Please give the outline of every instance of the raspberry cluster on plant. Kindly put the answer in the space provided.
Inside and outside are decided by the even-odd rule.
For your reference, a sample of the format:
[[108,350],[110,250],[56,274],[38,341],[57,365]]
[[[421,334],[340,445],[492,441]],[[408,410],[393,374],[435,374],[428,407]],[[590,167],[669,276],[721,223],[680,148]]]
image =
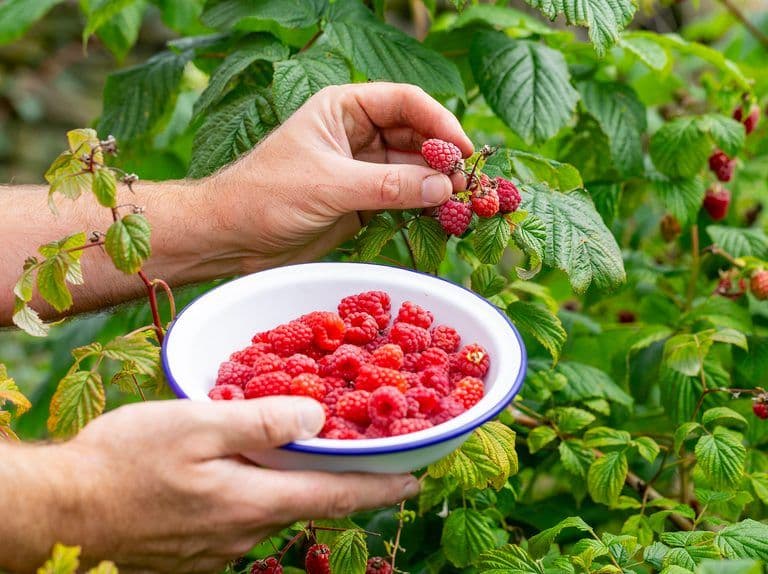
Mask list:
[[436,325],[432,312],[407,300],[393,314],[390,295],[382,291],[370,291],[342,298],[336,312],[316,311],[253,336],[251,345],[235,352],[220,365],[215,385],[208,394],[212,400],[240,400],[276,395],[308,396],[322,403],[328,416],[320,437],[335,439],[379,438],[417,432],[445,422],[471,408],[484,397],[484,380],[490,365],[490,356],[479,344],[462,345],[460,334],[449,325]]

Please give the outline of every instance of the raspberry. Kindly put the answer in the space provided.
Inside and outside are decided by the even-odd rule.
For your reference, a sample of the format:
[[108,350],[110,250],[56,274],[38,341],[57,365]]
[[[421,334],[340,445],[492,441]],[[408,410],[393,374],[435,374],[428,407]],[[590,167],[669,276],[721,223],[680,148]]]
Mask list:
[[365,434],[365,438],[375,439],[376,438],[381,438],[389,436],[388,433],[388,428],[382,424],[378,424],[374,422],[366,429]]
[[336,376],[349,380],[355,379],[362,366],[369,361],[370,355],[364,350],[353,345],[343,344],[329,356],[328,365],[329,372],[320,374]]
[[407,383],[402,373],[396,370],[377,366],[370,364],[365,364],[360,368],[359,373],[355,381],[355,389],[371,392],[383,386],[395,387],[404,393],[407,388]]
[[712,219],[716,221],[722,220],[727,214],[731,199],[730,191],[717,185],[717,187],[708,188],[703,202],[703,206]]
[[391,421],[405,417],[408,410],[408,402],[405,396],[399,389],[392,386],[381,386],[372,392],[369,401],[369,413],[371,420],[375,423],[387,425],[391,423]]
[[224,361],[219,368],[215,385],[236,385],[242,388],[250,379],[254,373],[252,368],[237,362],[229,361]]
[[502,213],[507,213],[516,211],[521,203],[521,196],[519,191],[513,182],[500,177],[495,178],[495,179],[499,201],[499,211]]
[[326,387],[323,379],[318,375],[310,373],[302,373],[291,380],[290,385],[290,395],[308,396],[321,402],[326,392]]
[[443,396],[449,393],[451,386],[451,382],[448,374],[443,367],[430,367],[422,371],[420,381],[421,385],[429,389],[434,389],[439,395]]
[[346,318],[353,313],[362,312],[367,313],[374,317],[380,329],[384,329],[388,326],[390,319],[389,313],[391,306],[389,295],[381,291],[370,291],[343,298],[338,307],[338,311],[342,318]]
[[430,347],[420,354],[417,364],[417,371],[423,371],[430,367],[439,367],[445,369],[447,372],[450,362],[450,357],[446,351],[436,347]]
[[473,211],[479,216],[484,218],[488,218],[498,213],[500,206],[500,200],[497,191],[492,188],[487,188],[480,186],[473,191],[471,202]]
[[285,360],[285,365],[284,370],[293,377],[303,373],[308,373],[317,374],[319,369],[316,361],[308,356],[301,354],[294,354]]
[[619,323],[624,324],[628,324],[635,323],[637,319],[637,316],[635,312],[630,310],[619,310],[617,314],[617,319]]
[[418,364],[421,354],[420,352],[413,352],[413,353],[404,354],[402,370],[408,372],[417,372],[418,368]]
[[747,135],[753,132],[759,121],[760,117],[760,108],[756,105],[752,105],[749,113],[746,118],[742,118],[744,113],[743,106],[738,106],[733,113],[733,118],[742,123],[745,127],[745,131]]
[[406,381],[408,388],[416,386],[421,384],[421,374],[419,373],[405,371],[401,371]]
[[717,149],[710,156],[708,160],[710,170],[715,172],[725,166],[731,161],[727,154],[721,150]]
[[244,394],[241,386],[233,384],[223,384],[214,387],[209,391],[208,396],[213,400],[237,400],[244,399]]
[[313,344],[319,349],[326,351],[333,351],[343,343],[345,331],[345,325],[343,319],[335,313],[318,311],[303,316],[299,319],[311,328],[313,336]]
[[422,155],[430,167],[445,174],[449,175],[463,167],[463,163],[461,150],[454,144],[434,137],[423,142],[421,150]]
[[329,564],[330,550],[328,546],[324,544],[315,544],[309,548],[305,557],[305,569],[307,574],[330,574],[330,566]]
[[461,339],[456,330],[451,327],[444,325],[438,325],[432,331],[432,346],[439,348],[449,353],[453,353],[457,351],[459,347]]
[[251,567],[250,574],[283,574],[283,568],[282,566],[275,557],[269,557],[262,560],[257,560]]
[[487,373],[490,361],[487,351],[477,344],[473,344],[463,347],[457,354],[453,356],[452,367],[459,371],[465,375],[481,378]]
[[253,374],[255,375],[284,370],[285,368],[285,361],[277,355],[272,353],[268,353],[256,358],[253,367]]
[[408,417],[417,418],[417,415],[425,416],[429,416],[435,413],[439,408],[440,396],[436,390],[432,388],[428,388],[424,386],[417,386],[407,390],[405,394],[409,401],[414,400],[416,409],[413,413],[409,407]]
[[332,416],[327,418],[323,427],[320,433],[320,436],[325,437],[330,432],[338,430],[350,430],[359,431],[359,427],[350,421],[339,416]]
[[390,436],[403,435],[433,427],[433,425],[430,421],[422,418],[404,418],[402,419],[397,419],[392,422],[389,427],[389,432]]
[[270,331],[264,331],[255,334],[252,338],[252,343],[256,344],[257,343],[264,343],[269,344],[269,339]]
[[390,563],[385,559],[380,557],[372,557],[367,560],[366,570],[365,574],[392,574],[392,567]]
[[374,340],[364,345],[363,348],[370,352],[374,351],[380,347],[386,344],[388,340],[389,331],[390,330],[386,329],[379,332]]
[[433,425],[437,425],[452,419],[461,414],[466,410],[462,402],[452,396],[442,397],[438,410],[429,419]]
[[472,217],[472,208],[471,204],[452,197],[437,210],[437,219],[444,230],[447,234],[459,236],[463,235],[469,227]]
[[768,403],[762,402],[754,402],[753,405],[753,413],[759,418],[764,420],[768,419]]
[[764,300],[768,299],[768,271],[764,270],[758,270],[751,276],[750,287],[753,294],[758,300]]
[[365,438],[365,436],[357,430],[347,428],[345,429],[337,429],[327,432],[322,438],[342,440],[351,440]]
[[286,357],[309,348],[313,340],[313,331],[307,324],[301,321],[293,321],[279,326],[272,330],[269,336],[270,342],[279,356]]
[[261,374],[254,376],[246,385],[244,390],[245,398],[250,399],[267,396],[280,395],[286,395],[290,394],[291,386],[291,376],[284,372],[279,371]]
[[722,182],[729,182],[732,178],[735,166],[735,161],[731,161],[726,165],[716,171],[715,174],[718,180]]
[[386,368],[398,370],[402,368],[404,357],[402,350],[398,345],[389,343],[390,344],[385,344],[373,351],[373,357],[372,361],[374,365]]
[[370,392],[363,390],[355,390],[345,394],[339,398],[336,404],[336,411],[337,415],[355,423],[365,426],[370,423],[370,417],[368,411],[368,407],[370,396]]
[[743,296],[747,288],[746,282],[744,278],[739,278],[736,289],[731,278],[726,276],[721,278],[714,292],[714,294],[734,300],[736,300]]
[[271,353],[273,349],[270,343],[255,343],[242,350],[237,351],[230,356],[230,361],[237,362],[252,367],[257,358],[266,353]]
[[357,345],[363,345],[372,341],[377,337],[379,328],[375,319],[367,313],[361,312],[349,314],[344,320],[346,329],[345,338],[346,342]]
[[414,303],[406,300],[401,306],[395,321],[407,323],[421,327],[426,329],[430,327],[433,321],[433,314]]
[[430,346],[431,340],[431,335],[426,329],[407,323],[394,323],[389,337],[391,342],[399,345],[404,353],[410,353],[422,351]]
[[474,377],[465,377],[458,382],[451,395],[462,403],[467,410],[480,401],[484,395],[484,385],[481,379]]

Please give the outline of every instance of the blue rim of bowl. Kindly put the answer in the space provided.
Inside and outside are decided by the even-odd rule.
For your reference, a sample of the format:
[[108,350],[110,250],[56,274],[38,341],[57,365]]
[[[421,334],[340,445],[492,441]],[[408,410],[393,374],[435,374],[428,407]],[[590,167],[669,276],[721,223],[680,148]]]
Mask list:
[[[313,446],[292,442],[279,447],[284,450],[312,454],[339,456],[371,456],[416,450],[448,441],[468,433],[495,417],[504,410],[520,391],[527,371],[527,353],[525,345],[518,330],[506,314],[479,295],[463,286],[447,279],[416,270],[395,267],[377,263],[335,262],[327,262],[332,264],[355,265],[375,265],[426,276],[430,278],[446,282],[463,290],[480,300],[485,305],[489,305],[504,318],[518,341],[521,352],[520,369],[514,382],[506,394],[497,404],[474,419],[450,431],[435,437],[414,440],[405,444],[362,447],[340,451],[331,446]],[[205,296],[231,283],[231,281],[214,288],[192,300],[176,317],[167,330],[161,349],[162,365],[170,387],[178,398],[190,399],[172,375],[168,364],[167,351],[167,342],[175,325],[186,310]],[[305,265],[321,265],[326,262],[288,265],[281,268]]]

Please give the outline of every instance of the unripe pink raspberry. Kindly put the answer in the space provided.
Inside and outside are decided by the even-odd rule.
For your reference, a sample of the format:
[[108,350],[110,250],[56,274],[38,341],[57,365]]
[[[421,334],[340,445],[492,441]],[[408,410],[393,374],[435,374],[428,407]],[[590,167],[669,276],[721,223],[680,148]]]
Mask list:
[[439,208],[437,216],[439,222],[447,234],[459,236],[463,235],[469,227],[472,217],[472,207],[470,203],[452,198]]
[[455,144],[434,138],[426,140],[423,144],[421,152],[428,165],[434,169],[448,175],[452,174],[463,166],[462,155],[460,150]]
[[521,203],[521,197],[518,189],[513,182],[497,176],[496,180],[497,186],[497,192],[499,199],[499,211],[502,213],[507,213],[516,211]]
[[745,131],[747,135],[753,132],[759,121],[760,117],[760,108],[756,105],[752,105],[748,115],[744,118],[744,110],[743,106],[738,106],[733,113],[733,118],[742,123],[745,127]]

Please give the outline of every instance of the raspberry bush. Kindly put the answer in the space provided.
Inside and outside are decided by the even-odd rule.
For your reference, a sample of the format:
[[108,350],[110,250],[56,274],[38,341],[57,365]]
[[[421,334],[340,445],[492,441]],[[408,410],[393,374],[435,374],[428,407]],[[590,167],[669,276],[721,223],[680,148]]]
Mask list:
[[[423,157],[436,169],[466,178],[466,187],[439,209],[381,213],[330,258],[412,267],[464,284],[496,305],[523,332],[531,359],[523,393],[500,418],[478,429],[459,451],[419,472],[423,488],[417,501],[340,520],[295,524],[231,565],[228,572],[437,573],[758,573],[768,564],[768,301],[768,240],[763,209],[768,197],[768,79],[768,16],[723,1],[707,12],[688,2],[644,2],[642,14],[633,0],[521,0],[513,5],[476,3],[241,0],[171,0],[82,3],[86,38],[95,36],[121,60],[129,51],[143,20],[160,16],[179,36],[151,58],[108,75],[94,129],[69,132],[68,147],[46,174],[53,200],[73,200],[92,192],[114,219],[112,227],[82,233],[45,246],[18,272],[16,323],[34,336],[48,333],[32,307],[35,293],[62,311],[72,304],[68,285],[81,283],[80,262],[93,249],[105,249],[118,269],[138,276],[147,288],[148,303],[95,321],[54,326],[51,343],[58,351],[50,385],[28,400],[10,376],[17,369],[0,368],[0,439],[71,436],[98,414],[122,401],[165,396],[156,349],[175,307],[164,282],[140,271],[150,245],[139,193],[133,206],[116,206],[115,189],[164,164],[163,177],[202,177],[241,156],[322,87],[354,81],[387,80],[418,84],[455,112],[476,144],[477,154],[463,159],[451,142],[427,141]],[[222,365],[216,393],[226,400],[292,391],[312,396],[325,381],[323,402],[345,416],[329,417],[325,431],[344,439],[392,408],[404,413],[395,432],[410,432],[438,412],[449,417],[475,400],[487,361],[480,350],[462,346],[449,324],[426,331],[430,319],[422,309],[393,310],[382,293],[342,304],[338,316],[318,312],[277,332],[257,334],[250,346]],[[54,2],[5,1],[0,15],[14,18],[14,28],[0,27],[0,43],[13,42]],[[44,572],[74,572],[78,549],[57,546]],[[362,371],[371,388],[346,395],[340,387]],[[407,375],[422,372],[419,390],[408,389]],[[384,342],[377,332],[402,315]],[[315,347],[334,354],[329,360],[307,355]],[[440,351],[453,356],[449,378]],[[665,33],[651,32],[663,20]]]

